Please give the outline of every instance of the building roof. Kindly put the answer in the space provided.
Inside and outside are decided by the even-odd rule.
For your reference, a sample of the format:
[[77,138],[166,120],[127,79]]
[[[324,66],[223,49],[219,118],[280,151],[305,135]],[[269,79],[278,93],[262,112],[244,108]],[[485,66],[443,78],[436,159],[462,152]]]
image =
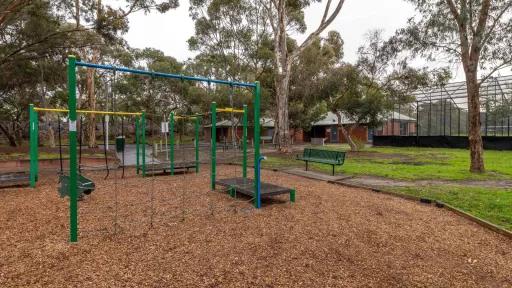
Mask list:
[[[331,112],[328,112],[325,116],[325,117],[318,121],[313,123],[312,125],[315,126],[326,126],[335,125],[339,124],[337,115]],[[341,120],[341,124],[354,124],[355,122],[350,120],[344,115],[342,114]]]
[[[333,112],[328,112],[325,117],[318,121],[313,123],[312,126],[325,126],[338,125],[338,117]],[[416,119],[397,112],[393,111],[382,117],[384,121],[385,120],[389,120],[412,121],[416,121]],[[271,118],[267,117],[261,117],[260,120],[261,126],[265,128],[275,128],[275,120]],[[228,119],[217,122],[217,127],[233,127],[231,120]],[[344,115],[342,114],[341,124],[345,125],[348,124],[354,124],[355,122],[349,119]],[[238,123],[234,122],[240,127],[243,123]],[[207,125],[206,127],[211,127],[211,125]]]
[[416,119],[400,113],[394,111],[387,113],[383,118],[388,120],[392,120],[409,121],[416,121]]
[[[313,123],[312,125],[315,126],[323,126],[338,125],[338,119],[337,115],[331,112],[328,112],[325,116],[325,117],[318,121]],[[382,117],[384,121],[385,120],[389,120],[393,119],[396,120],[400,119],[400,121],[416,121],[416,119],[407,116],[393,111],[394,112],[389,112],[386,116]],[[345,125],[348,124],[354,124],[355,122],[344,115],[342,113],[341,118],[341,124]]]

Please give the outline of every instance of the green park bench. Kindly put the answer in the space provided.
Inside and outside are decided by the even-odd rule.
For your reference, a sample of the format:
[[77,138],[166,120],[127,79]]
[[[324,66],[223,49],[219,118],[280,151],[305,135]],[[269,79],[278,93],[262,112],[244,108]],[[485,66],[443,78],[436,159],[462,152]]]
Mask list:
[[346,153],[341,151],[322,150],[318,149],[305,148],[302,155],[297,155],[297,160],[306,161],[306,172],[308,169],[308,163],[313,162],[327,164],[332,165],[332,175],[334,175],[335,170],[335,166],[340,166],[344,164],[345,157]]

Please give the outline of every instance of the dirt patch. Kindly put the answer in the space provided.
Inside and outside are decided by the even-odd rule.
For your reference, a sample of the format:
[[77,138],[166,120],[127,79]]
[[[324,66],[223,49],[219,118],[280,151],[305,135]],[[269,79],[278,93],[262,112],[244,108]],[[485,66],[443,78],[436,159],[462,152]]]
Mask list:
[[396,153],[384,153],[368,151],[348,151],[347,156],[347,158],[354,158],[375,159],[402,159],[407,160],[414,159],[409,156],[404,154]]
[[[97,188],[90,197],[79,203],[80,243],[73,245],[68,244],[68,201],[57,196],[56,177],[42,176],[37,189],[7,189],[0,192],[0,231],[0,287],[44,286],[49,287],[77,286],[90,287],[310,287],[366,287],[370,286],[391,287],[512,287],[512,241],[445,210],[363,190],[344,187],[276,172],[263,171],[263,180],[297,189],[297,203],[291,205],[285,195],[270,201],[264,201],[264,209],[253,210],[248,198],[232,199],[223,192],[209,192],[208,171],[203,169],[200,174],[138,178],[133,170],[127,171],[128,178],[120,179],[120,170],[104,181],[105,174],[97,172],[86,174],[95,180]],[[217,177],[231,177],[242,172],[240,167],[220,166]]]

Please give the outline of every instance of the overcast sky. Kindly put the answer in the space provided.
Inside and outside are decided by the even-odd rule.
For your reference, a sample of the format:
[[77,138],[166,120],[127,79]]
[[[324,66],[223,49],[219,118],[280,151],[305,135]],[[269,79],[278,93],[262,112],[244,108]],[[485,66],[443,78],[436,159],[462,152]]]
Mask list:
[[[364,34],[369,30],[378,28],[385,30],[385,36],[393,34],[396,29],[405,25],[407,19],[413,15],[414,11],[410,5],[401,0],[347,0],[340,14],[327,30],[336,30],[340,32],[345,42],[345,60],[352,62],[355,58],[357,49],[364,41]],[[194,34],[194,23],[189,17],[188,12],[189,2],[181,0],[179,9],[169,11],[165,14],[153,13],[149,15],[138,13],[130,16],[130,29],[125,38],[131,46],[137,48],[152,47],[163,51],[167,54],[181,60],[185,60],[194,56],[192,52],[188,51],[186,40]],[[309,31],[315,29],[322,16],[324,3],[318,3],[304,11]],[[307,35],[297,35],[298,40],[304,39]]]
[[[325,31],[336,30],[340,32],[344,41],[345,61],[352,62],[356,60],[357,48],[365,42],[365,35],[369,30],[383,29],[385,38],[394,34],[395,30],[406,25],[406,20],[414,15],[414,8],[403,0],[347,0],[336,20]],[[142,13],[137,13],[130,16],[130,30],[124,37],[132,47],[140,48],[151,47],[161,50],[166,54],[183,61],[194,56],[194,52],[188,51],[186,40],[194,34],[194,23],[189,17],[188,9],[189,5],[188,0],[181,0],[179,8],[163,14],[153,13],[149,15]],[[318,3],[305,10],[308,32],[316,28],[322,16],[324,3]],[[463,80],[463,73],[456,67],[453,72],[455,80]],[[308,34],[294,36],[300,41],[304,39]]]

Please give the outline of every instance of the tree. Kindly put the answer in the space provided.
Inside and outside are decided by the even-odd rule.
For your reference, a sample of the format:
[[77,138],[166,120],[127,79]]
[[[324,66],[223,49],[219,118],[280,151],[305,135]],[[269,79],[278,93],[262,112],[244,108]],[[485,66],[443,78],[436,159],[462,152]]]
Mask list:
[[[73,37],[69,37],[68,31],[73,29],[61,22],[51,3],[44,1],[29,1],[17,9],[5,12],[10,16],[5,18],[0,26],[0,112],[1,131],[9,140],[9,144],[15,146],[20,144],[22,136],[27,131],[28,115],[26,111],[29,103],[44,105],[51,96],[53,91],[59,90],[65,82],[65,64],[63,55],[67,49],[81,45],[88,45],[90,38],[83,42],[79,42]],[[46,116],[43,120],[50,120]]]
[[[382,122],[382,117],[390,108],[390,102],[385,93],[377,83],[373,83],[372,80],[364,76],[355,66],[348,64],[343,64],[341,66],[331,69],[322,80],[321,93],[327,104],[328,109],[337,116],[340,130],[350,146],[352,151],[357,151],[358,147],[351,135],[352,130],[364,123],[370,128],[378,126]],[[354,124],[343,125],[345,119]]]
[[321,78],[339,64],[343,56],[343,41],[339,33],[331,30],[326,37],[317,37],[298,57],[292,67],[292,72],[290,77],[289,108],[290,128],[299,128],[307,131],[311,128],[311,124],[319,120],[327,112],[327,108],[319,92],[321,85]]
[[196,0],[191,2],[190,15],[195,22],[195,35],[189,38],[188,43],[190,50],[200,52],[196,59],[209,68],[209,74],[219,78],[243,81],[255,81],[263,73],[272,67],[272,56],[269,27],[265,20],[258,1],[250,0]]
[[426,68],[428,67],[416,68],[411,66],[408,61],[407,55],[403,55],[396,45],[393,40],[389,41],[385,41],[382,36],[383,30],[372,30],[367,33],[365,44],[358,48],[358,59],[356,65],[362,75],[367,78],[369,82],[379,86],[388,96],[389,100],[396,105],[407,104],[413,102],[412,92],[424,87],[446,84],[451,77],[450,71],[445,68]]
[[[148,13],[154,10],[164,13],[171,9],[177,8],[179,3],[175,0],[156,1],[154,0],[138,0],[126,1],[126,5],[125,9],[120,8],[115,9],[108,5],[103,5],[101,0],[95,0],[90,4],[80,5],[80,1],[75,1],[75,15],[76,27],[79,28],[83,25],[92,25],[95,32],[101,37],[91,49],[83,49],[81,54],[84,59],[94,63],[100,62],[102,55],[102,46],[122,45],[124,41],[118,36],[127,32],[129,27],[127,17],[134,12],[141,11]],[[91,110],[96,110],[96,95],[95,86],[96,70],[92,68],[87,68],[86,79],[87,108]],[[90,114],[87,121],[88,125],[87,129],[88,147],[96,147],[96,114]]]
[[289,100],[289,85],[292,66],[299,56],[335,19],[341,10],[345,1],[343,0],[338,0],[335,8],[331,11],[332,0],[326,2],[322,18],[316,29],[308,35],[305,40],[294,49],[290,51],[289,38],[288,32],[291,31],[302,33],[306,32],[306,27],[303,10],[314,2],[310,1],[273,0],[268,2],[262,1],[263,6],[267,12],[267,17],[273,32],[274,48],[275,80],[275,88],[278,116],[276,120],[278,135],[278,142],[279,150],[283,152],[288,152],[290,148],[289,121],[289,112],[288,108]]
[[461,64],[464,70],[467,89],[469,121],[470,171],[480,173],[485,171],[483,153],[483,145],[481,136],[480,105],[480,96],[479,89],[482,83],[497,71],[512,64],[512,55],[509,50],[512,45],[512,0],[406,0],[414,5],[419,13],[419,17],[410,19],[407,27],[398,31],[394,41],[411,50],[414,54],[423,56],[430,60],[434,60],[440,54],[447,56],[452,62]]

